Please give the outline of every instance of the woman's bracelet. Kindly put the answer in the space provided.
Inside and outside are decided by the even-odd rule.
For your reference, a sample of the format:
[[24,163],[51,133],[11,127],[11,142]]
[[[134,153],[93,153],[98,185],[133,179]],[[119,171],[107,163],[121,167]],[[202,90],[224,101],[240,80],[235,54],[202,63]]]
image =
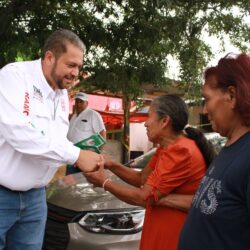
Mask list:
[[108,181],[112,181],[108,178],[106,178],[103,183],[102,186],[102,187],[105,191],[105,186]]

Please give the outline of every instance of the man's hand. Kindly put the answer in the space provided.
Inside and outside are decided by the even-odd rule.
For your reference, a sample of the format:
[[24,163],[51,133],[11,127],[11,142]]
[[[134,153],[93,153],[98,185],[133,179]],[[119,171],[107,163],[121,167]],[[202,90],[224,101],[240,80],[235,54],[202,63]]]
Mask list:
[[82,172],[87,173],[85,172],[90,172],[94,171],[99,168],[100,165],[103,164],[104,160],[103,161],[103,156],[91,151],[87,150],[81,150],[80,153],[78,160],[76,162],[77,167],[79,167],[80,168]]

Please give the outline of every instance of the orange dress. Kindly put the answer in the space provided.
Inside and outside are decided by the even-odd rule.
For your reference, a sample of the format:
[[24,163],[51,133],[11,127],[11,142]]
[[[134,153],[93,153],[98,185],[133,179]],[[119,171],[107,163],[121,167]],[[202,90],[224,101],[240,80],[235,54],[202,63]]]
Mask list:
[[[153,188],[150,196],[157,200],[156,190],[165,195],[170,193],[189,194],[194,194],[201,180],[205,173],[205,161],[199,149],[194,141],[185,137],[183,137],[178,139],[166,149],[159,148],[149,163],[147,167],[152,167],[153,170],[145,183]],[[176,250],[177,248],[179,235],[187,216],[187,213],[177,209],[169,208],[165,206],[152,206],[147,203],[140,247],[140,250]]]

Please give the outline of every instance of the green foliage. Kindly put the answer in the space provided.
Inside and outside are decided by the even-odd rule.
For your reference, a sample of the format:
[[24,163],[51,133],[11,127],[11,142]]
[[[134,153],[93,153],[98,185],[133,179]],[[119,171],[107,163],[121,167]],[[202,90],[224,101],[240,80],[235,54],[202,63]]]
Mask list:
[[243,51],[249,51],[250,30],[249,23],[245,23],[245,17],[249,17],[250,1],[218,0],[209,1],[191,0],[77,0],[0,0],[0,67],[15,60],[26,60],[37,59],[40,55],[42,46],[47,36],[56,29],[65,28],[76,32],[86,44],[87,51],[84,70],[90,73],[91,77],[81,82],[82,86],[87,90],[101,89],[123,94],[123,100],[125,119],[123,141],[127,149],[129,132],[128,119],[129,114],[128,109],[131,100],[136,100],[143,92],[143,84],[152,83],[159,87],[174,84],[166,77],[170,64],[167,58],[170,54],[178,59],[180,66],[179,87],[184,89],[187,98],[192,99],[200,95],[201,75],[205,67],[214,54],[203,32],[216,36],[221,40],[222,50],[226,33],[232,43]]
[[87,51],[84,70],[91,73],[91,78],[82,82],[83,87],[91,89],[98,88],[128,95],[130,99],[136,99],[142,92],[142,85],[149,82],[159,86],[163,84],[170,84],[165,78],[170,66],[166,56],[171,55],[178,59],[180,66],[180,79],[188,97],[196,96],[199,92],[202,72],[214,54],[203,35],[206,32],[221,39],[223,48],[223,40],[226,33],[234,45],[247,53],[249,49],[250,27],[244,20],[245,16],[249,16],[250,4],[249,0],[242,1],[224,0],[207,1],[193,0],[189,1],[179,0],[99,0],[90,1],[86,0],[79,1],[73,0],[0,0],[0,67],[13,60],[28,60],[38,58],[44,41],[50,32],[56,29],[65,28],[75,31],[86,43]]

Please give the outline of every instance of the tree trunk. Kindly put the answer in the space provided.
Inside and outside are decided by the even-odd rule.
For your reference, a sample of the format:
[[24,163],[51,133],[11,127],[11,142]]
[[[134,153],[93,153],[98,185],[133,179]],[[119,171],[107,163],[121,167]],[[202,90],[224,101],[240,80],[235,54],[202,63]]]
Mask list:
[[130,158],[129,141],[129,135],[130,133],[129,128],[130,108],[130,98],[128,95],[124,94],[123,97],[123,101],[124,119],[123,136],[122,145],[124,146],[122,147],[123,153],[122,151],[123,159],[122,158],[123,162],[124,163],[128,162]]

